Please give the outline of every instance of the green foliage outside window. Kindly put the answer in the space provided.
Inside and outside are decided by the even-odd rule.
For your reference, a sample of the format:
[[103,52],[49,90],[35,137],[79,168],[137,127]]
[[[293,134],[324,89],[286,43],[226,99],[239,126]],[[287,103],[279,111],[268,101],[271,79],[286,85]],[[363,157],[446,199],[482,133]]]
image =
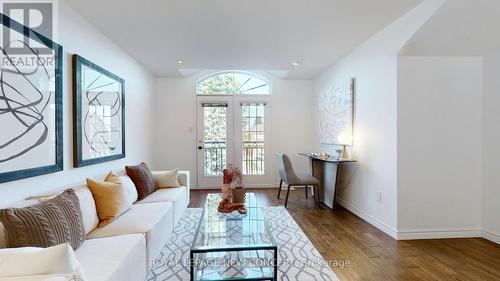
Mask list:
[[255,95],[270,94],[270,84],[266,81],[259,77],[249,73],[239,72],[220,72],[202,79],[197,84],[197,94],[206,94],[223,95],[242,94]]

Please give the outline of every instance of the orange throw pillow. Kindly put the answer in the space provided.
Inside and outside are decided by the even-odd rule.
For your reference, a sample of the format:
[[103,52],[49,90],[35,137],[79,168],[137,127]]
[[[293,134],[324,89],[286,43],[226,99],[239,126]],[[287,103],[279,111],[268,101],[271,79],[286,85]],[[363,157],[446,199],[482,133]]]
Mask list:
[[87,184],[94,198],[98,215],[100,222],[98,227],[102,227],[110,223],[119,216],[131,208],[132,205],[128,197],[128,193],[126,189],[122,184],[118,176],[111,172],[110,172],[104,180],[105,181],[100,181],[91,179],[87,179]]

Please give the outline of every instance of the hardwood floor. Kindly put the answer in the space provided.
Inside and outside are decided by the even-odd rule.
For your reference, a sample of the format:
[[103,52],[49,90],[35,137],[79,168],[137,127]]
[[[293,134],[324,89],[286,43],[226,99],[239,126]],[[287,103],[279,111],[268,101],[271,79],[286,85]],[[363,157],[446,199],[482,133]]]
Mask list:
[[[334,212],[325,207],[315,208],[312,197],[306,200],[302,187],[290,192],[288,211],[327,261],[350,263],[347,267],[331,267],[340,280],[380,280],[384,281],[395,280],[500,280],[500,246],[494,243],[481,238],[424,240],[397,241],[340,206]],[[277,200],[277,189],[250,190],[267,206],[276,206],[284,204],[284,195],[281,200]],[[192,190],[190,207],[202,207],[207,193],[219,192],[214,190]]]

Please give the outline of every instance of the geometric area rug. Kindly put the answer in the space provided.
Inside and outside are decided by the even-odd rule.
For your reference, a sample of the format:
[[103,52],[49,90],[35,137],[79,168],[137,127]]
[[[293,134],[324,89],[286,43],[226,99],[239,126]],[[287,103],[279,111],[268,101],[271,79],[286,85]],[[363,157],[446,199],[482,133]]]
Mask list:
[[[278,247],[278,280],[283,281],[338,281],[337,277],[328,264],[321,256],[317,250],[283,206],[264,208],[264,213],[270,231]],[[151,281],[184,281],[189,280],[189,251],[193,242],[197,228],[202,212],[202,208],[188,208],[174,230],[171,238],[162,251],[160,257],[154,260],[151,270],[146,280]]]

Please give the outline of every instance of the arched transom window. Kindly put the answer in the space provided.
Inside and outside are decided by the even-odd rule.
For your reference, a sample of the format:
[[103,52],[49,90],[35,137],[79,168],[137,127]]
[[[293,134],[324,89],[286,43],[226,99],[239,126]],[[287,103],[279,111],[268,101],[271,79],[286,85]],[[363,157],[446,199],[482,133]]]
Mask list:
[[247,95],[270,95],[271,90],[269,81],[253,73],[240,71],[223,71],[221,72],[213,73],[198,80],[196,84],[196,93],[199,95],[240,95],[238,94]]

